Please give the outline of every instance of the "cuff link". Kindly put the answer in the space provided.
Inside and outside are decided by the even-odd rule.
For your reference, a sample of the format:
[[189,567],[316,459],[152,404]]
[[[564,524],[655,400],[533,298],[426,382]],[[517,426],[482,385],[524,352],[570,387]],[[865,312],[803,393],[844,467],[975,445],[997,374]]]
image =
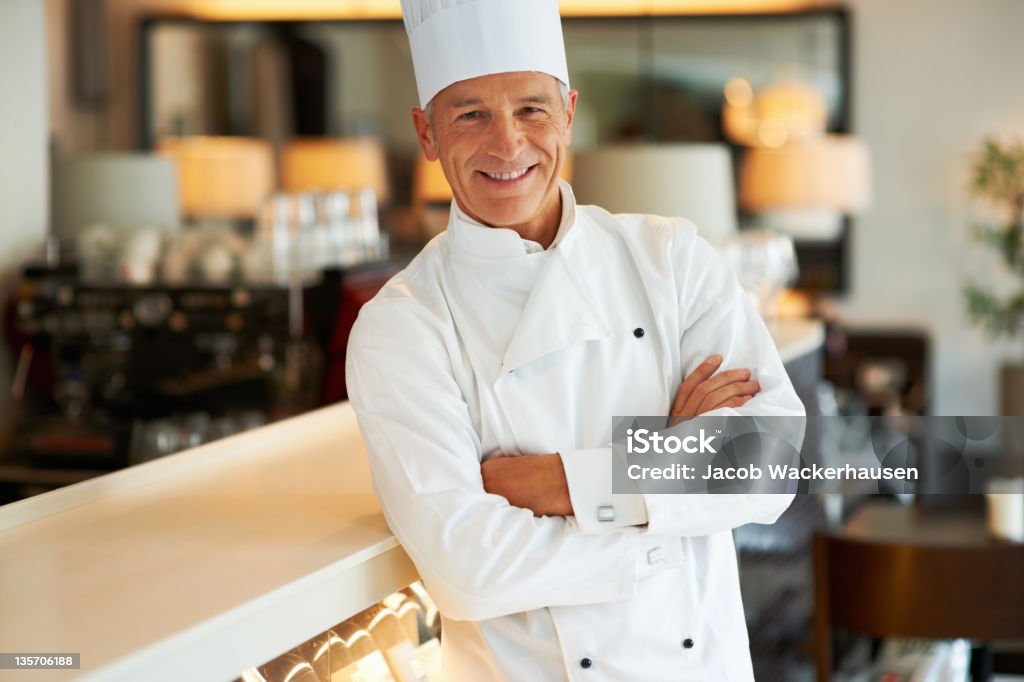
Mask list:
[[599,506],[597,512],[597,517],[598,521],[603,523],[608,522],[614,522],[616,517],[614,507],[609,505]]
[[665,553],[662,547],[658,546],[651,549],[647,553],[647,561],[650,566],[659,565],[665,561]]

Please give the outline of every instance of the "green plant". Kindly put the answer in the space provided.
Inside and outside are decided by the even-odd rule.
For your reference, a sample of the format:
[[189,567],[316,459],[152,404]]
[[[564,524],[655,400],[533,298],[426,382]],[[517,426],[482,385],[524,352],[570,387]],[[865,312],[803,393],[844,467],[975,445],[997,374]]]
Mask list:
[[[1007,223],[1002,227],[976,223],[972,228],[972,236],[978,241],[998,250],[1009,270],[1024,281],[1024,143],[1019,141],[1004,145],[992,139],[986,139],[972,166],[971,188],[975,196],[993,201],[1007,210]],[[969,282],[964,289],[968,313],[972,322],[980,324],[995,336],[1003,335],[1012,336],[1024,331],[1024,287],[1008,297],[1001,297],[984,289],[974,282]]]

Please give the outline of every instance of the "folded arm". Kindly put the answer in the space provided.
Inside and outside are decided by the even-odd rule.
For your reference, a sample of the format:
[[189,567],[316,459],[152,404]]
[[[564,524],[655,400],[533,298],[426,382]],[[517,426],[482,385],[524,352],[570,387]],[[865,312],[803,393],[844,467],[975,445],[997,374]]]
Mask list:
[[668,567],[651,567],[642,558],[658,542],[638,532],[589,536],[581,534],[573,519],[561,515],[536,517],[533,513],[485,490],[480,466],[481,446],[449,362],[442,330],[412,301],[387,301],[364,306],[350,340],[347,379],[351,398],[368,451],[374,485],[389,526],[409,554],[442,612],[449,618],[479,620],[546,606],[593,603],[627,599],[634,593],[636,582],[648,573]]
[[[668,413],[677,416],[768,415],[802,417],[805,411],[795,392],[768,331],[731,270],[705,241],[680,229],[673,244],[673,262],[678,264],[676,285],[679,296],[681,326],[680,357],[685,377]],[[535,486],[548,492],[542,501],[525,494],[509,497],[511,503],[528,508],[555,500],[564,510],[566,497],[582,532],[599,533],[643,525],[649,533],[688,536],[699,536],[732,529],[747,523],[773,523],[792,501],[791,494],[612,494],[612,451],[611,447],[559,452],[563,470],[553,474],[546,462],[530,463],[531,458],[517,457],[517,463],[500,463],[506,472],[537,479],[546,471],[555,477],[555,484],[564,477],[566,490],[560,494],[551,494],[552,480]],[[496,483],[493,490],[502,494],[521,491],[524,487],[510,488]],[[720,366],[734,368],[718,372]],[[704,357],[713,350],[717,355]]]

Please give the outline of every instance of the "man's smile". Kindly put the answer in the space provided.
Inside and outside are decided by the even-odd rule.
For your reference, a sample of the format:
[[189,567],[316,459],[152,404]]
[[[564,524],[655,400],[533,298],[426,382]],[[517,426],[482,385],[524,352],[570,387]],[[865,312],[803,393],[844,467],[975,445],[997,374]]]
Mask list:
[[492,182],[504,186],[512,185],[529,177],[539,164],[532,165],[506,172],[499,172],[477,171],[478,175],[487,182]]

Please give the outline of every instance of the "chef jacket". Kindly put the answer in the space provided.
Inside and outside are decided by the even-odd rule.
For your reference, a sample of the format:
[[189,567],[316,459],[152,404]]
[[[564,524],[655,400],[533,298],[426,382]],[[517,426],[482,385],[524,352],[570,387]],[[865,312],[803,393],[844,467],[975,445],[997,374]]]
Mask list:
[[[731,529],[750,522],[772,523],[788,505],[791,495],[612,495],[612,415],[666,415],[681,380],[712,353],[723,355],[723,368],[750,367],[762,389],[743,408],[720,413],[804,415],[768,331],[730,269],[687,220],[640,215],[612,215],[596,206],[577,206],[568,184],[561,184],[562,221],[553,244],[546,250],[509,229],[481,226],[454,206],[447,231],[436,237],[360,311],[348,348],[348,387],[369,455],[374,486],[389,526],[408,553],[441,613],[445,681],[749,681],[753,678]],[[575,516],[538,517],[483,489],[480,462],[494,455],[560,453]]]

